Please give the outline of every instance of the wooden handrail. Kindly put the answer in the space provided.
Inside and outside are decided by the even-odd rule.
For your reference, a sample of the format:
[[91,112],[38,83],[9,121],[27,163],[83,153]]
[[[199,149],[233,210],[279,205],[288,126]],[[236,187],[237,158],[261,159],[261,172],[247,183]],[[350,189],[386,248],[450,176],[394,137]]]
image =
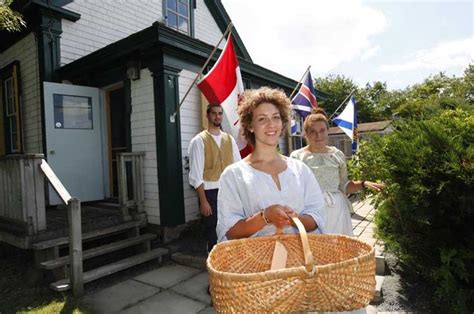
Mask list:
[[44,159],[43,159],[40,166],[43,172],[50,183],[61,198],[66,206],[71,198],[71,196],[49,165]]

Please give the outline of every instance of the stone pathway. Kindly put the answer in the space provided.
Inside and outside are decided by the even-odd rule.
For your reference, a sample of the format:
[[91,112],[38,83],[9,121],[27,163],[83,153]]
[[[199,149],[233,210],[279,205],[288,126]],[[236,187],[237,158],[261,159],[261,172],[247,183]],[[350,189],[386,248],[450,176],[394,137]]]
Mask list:
[[[205,269],[205,258],[186,256],[176,252],[172,258],[179,263],[191,265],[194,267],[179,265],[167,265],[135,277],[90,295],[84,296],[84,302],[90,305],[91,309],[97,313],[164,313],[168,314],[197,313],[216,313],[211,304],[211,297],[207,294],[208,280],[208,275]],[[373,230],[374,226],[373,221],[375,210],[368,200],[364,201],[354,201],[353,205],[355,212],[352,216],[352,223],[356,237],[364,241],[376,246],[376,255],[383,253],[383,246],[375,239]],[[369,306],[366,313],[376,313],[376,307]]]
[[370,204],[371,200],[367,199],[363,201],[357,200],[352,201],[354,212],[351,216],[354,235],[358,239],[368,243],[375,247],[376,255],[382,255],[384,251],[383,244],[380,240],[376,239],[374,235],[375,224],[373,220],[375,215],[375,208]]

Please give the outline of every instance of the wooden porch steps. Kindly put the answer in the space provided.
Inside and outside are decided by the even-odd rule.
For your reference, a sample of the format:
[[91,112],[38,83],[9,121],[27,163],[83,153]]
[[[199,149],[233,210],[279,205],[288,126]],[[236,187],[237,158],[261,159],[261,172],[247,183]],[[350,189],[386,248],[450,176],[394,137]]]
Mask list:
[[[164,255],[168,253],[167,249],[158,248],[150,251],[121,260],[83,273],[83,282],[87,283],[92,281],[114,273],[125,269],[145,262],[156,258],[160,258]],[[49,285],[53,290],[60,291],[64,291],[71,288],[69,277],[55,282]]]
[[[130,238],[120,241],[107,244],[87,250],[83,251],[83,260],[89,259],[98,256],[106,254],[128,247],[132,246],[152,240],[156,238],[156,235],[152,234],[146,234]],[[40,263],[39,267],[45,269],[51,270],[69,264],[69,255],[63,256],[53,260],[50,260]]]
[[[88,270],[83,272],[83,284],[134,266],[150,260],[157,259],[161,260],[162,256],[168,254],[168,250],[160,248],[151,250],[151,241],[156,238],[156,234],[141,234],[140,229],[146,225],[146,221],[137,220],[118,224],[111,227],[106,227],[96,230],[83,233],[82,236],[83,247],[86,242],[84,251],[82,253],[83,269]],[[67,252],[69,244],[69,237],[59,237],[54,239],[38,242],[32,245],[35,256],[36,267],[51,272],[56,281],[50,284],[51,289],[58,291],[64,291],[72,288],[70,282],[70,277],[73,270],[70,264],[70,256],[60,256]]]
[[[82,237],[83,242],[87,240],[92,240],[100,237],[105,236],[124,231],[128,229],[134,228],[141,227],[145,225],[145,223],[141,221],[131,221],[114,226],[106,228],[96,230],[83,234]],[[32,250],[41,250],[57,246],[64,245],[69,243],[69,237],[61,237],[53,239],[32,244]]]

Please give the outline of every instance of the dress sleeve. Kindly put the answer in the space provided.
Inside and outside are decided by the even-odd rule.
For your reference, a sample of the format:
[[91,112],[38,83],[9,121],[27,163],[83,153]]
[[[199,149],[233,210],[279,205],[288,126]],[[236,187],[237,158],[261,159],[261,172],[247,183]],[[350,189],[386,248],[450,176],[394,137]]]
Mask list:
[[348,185],[350,181],[348,178],[348,174],[347,167],[344,154],[340,151],[336,151],[335,155],[338,161],[339,167],[339,189],[345,194],[347,194],[347,185]]
[[227,168],[222,174],[219,182],[218,203],[218,219],[216,229],[218,242],[227,241],[226,233],[239,221],[246,218],[243,209],[243,205],[238,188],[239,184],[244,184],[243,181],[237,183],[236,175],[231,168]]
[[204,145],[202,140],[199,136],[195,136],[191,141],[188,150],[190,165],[189,180],[189,184],[193,186],[196,190],[203,182],[204,160]]
[[318,226],[317,230],[321,233],[325,232],[326,221],[327,217],[326,212],[326,208],[322,192],[318,183],[310,169],[306,165],[302,164],[301,176],[302,180],[304,180],[303,184],[304,188],[304,209],[299,213],[310,215],[314,219]]

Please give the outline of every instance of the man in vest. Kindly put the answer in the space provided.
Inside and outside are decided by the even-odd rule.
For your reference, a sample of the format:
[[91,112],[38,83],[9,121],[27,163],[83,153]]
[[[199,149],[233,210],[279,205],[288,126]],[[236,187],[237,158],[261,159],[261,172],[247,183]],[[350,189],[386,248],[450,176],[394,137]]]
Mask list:
[[205,235],[207,242],[208,253],[217,242],[216,228],[217,220],[217,199],[219,180],[221,174],[228,165],[241,159],[237,144],[231,135],[221,131],[221,124],[223,116],[223,108],[218,104],[208,104],[207,111],[208,128],[195,136],[191,141],[188,149],[188,153],[190,157],[190,163],[189,182],[196,190],[198,194],[200,210],[205,231]]

